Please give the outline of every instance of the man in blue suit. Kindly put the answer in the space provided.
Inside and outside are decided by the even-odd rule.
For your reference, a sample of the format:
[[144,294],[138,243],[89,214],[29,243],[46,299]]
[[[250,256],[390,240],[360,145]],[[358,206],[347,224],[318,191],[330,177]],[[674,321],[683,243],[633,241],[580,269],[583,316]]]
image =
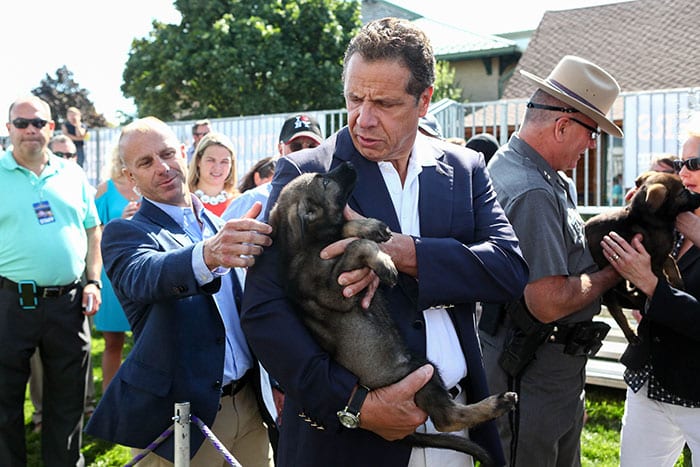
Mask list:
[[[358,170],[358,183],[349,201],[348,217],[361,215],[381,219],[390,226],[394,236],[380,247],[391,256],[401,274],[398,286],[385,291],[389,309],[411,350],[428,358],[439,368],[447,386],[460,402],[476,402],[488,394],[474,322],[475,301],[505,302],[520,296],[527,280],[527,269],[515,236],[496,199],[481,156],[465,148],[418,134],[418,121],[427,111],[433,93],[434,59],[427,37],[410,22],[385,18],[365,25],[346,51],[343,77],[349,124],[316,148],[298,152],[278,161],[269,207],[273,206],[283,186],[303,172],[325,172],[347,160]],[[472,459],[454,451],[418,449],[396,441],[417,430],[433,430],[425,413],[414,404],[414,394],[431,376],[433,369],[429,364],[391,386],[366,391],[357,385],[357,377],[334,361],[315,342],[288,301],[276,265],[278,253],[274,245],[266,249],[248,274],[242,319],[243,328],[254,351],[286,392],[278,454],[278,466],[424,466],[469,465]],[[378,284],[375,274],[365,270],[344,272],[339,278],[345,297],[363,293],[363,305],[367,307]],[[504,460],[494,424],[487,423],[469,432],[470,437],[487,448],[498,463]],[[342,252],[348,239],[328,246],[321,255],[329,258]]]
[[[147,117],[125,127],[118,143],[125,173],[143,196],[142,206],[131,220],[117,219],[105,226],[102,247],[107,273],[129,320],[135,340],[134,347],[105,392],[86,429],[92,435],[142,450],[170,426],[175,402],[191,402],[191,412],[204,422],[244,466],[269,466],[269,440],[258,405],[257,366],[241,330],[238,313],[242,291],[234,268],[251,266],[264,247],[271,243],[269,226],[248,217],[226,223],[209,213],[187,189],[184,148],[169,127],[158,119]],[[195,427],[191,431],[192,466],[223,465],[223,460],[209,442],[204,444],[201,432]],[[171,437],[138,465],[169,465],[173,457],[173,441]]]

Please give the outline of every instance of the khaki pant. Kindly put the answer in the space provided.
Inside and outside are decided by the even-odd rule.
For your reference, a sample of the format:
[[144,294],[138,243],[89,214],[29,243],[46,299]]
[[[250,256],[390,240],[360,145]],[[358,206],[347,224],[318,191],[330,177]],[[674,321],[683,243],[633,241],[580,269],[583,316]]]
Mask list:
[[[274,466],[273,458],[266,427],[263,423],[255,398],[252,386],[248,383],[234,397],[228,396],[222,397],[220,409],[211,428],[214,434],[243,467],[270,467]],[[229,465],[207,438],[191,460],[190,465],[196,467],[225,466]],[[174,464],[153,453],[149,454],[137,463],[138,467],[165,467]],[[195,423],[191,423],[190,430],[200,430]],[[131,449],[134,456],[140,453],[141,449]]]

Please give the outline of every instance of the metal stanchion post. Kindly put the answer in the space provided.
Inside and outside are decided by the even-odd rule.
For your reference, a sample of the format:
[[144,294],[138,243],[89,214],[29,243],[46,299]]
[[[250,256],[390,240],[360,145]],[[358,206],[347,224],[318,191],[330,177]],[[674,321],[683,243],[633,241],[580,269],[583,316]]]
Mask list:
[[189,467],[190,463],[190,402],[175,403],[174,416],[174,467]]

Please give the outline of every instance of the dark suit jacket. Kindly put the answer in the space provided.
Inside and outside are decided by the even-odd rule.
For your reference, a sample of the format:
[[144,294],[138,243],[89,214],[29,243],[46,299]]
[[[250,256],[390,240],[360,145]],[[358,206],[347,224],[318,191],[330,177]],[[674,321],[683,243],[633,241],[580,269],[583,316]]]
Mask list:
[[[144,448],[173,423],[174,403],[188,401],[192,413],[210,427],[218,410],[225,352],[225,328],[212,296],[221,286],[220,278],[200,288],[192,272],[191,261],[194,244],[174,219],[145,199],[141,207],[131,220],[116,219],[106,225],[102,239],[102,252],[105,268],[130,323],[135,342],[133,348],[108,387],[86,428],[87,433],[122,445]],[[169,460],[173,459],[173,436],[154,451]],[[191,455],[195,454],[204,438],[195,425],[191,430]],[[235,298],[239,311],[242,292],[236,274],[232,271]],[[223,221],[212,215],[208,220],[218,229]],[[254,384],[259,378],[249,378]]]
[[638,327],[638,332],[641,342],[636,346],[628,346],[620,361],[631,369],[641,369],[647,362],[652,364],[653,372],[665,389],[680,397],[700,403],[700,250],[693,245],[677,262],[685,287],[684,291],[672,288],[665,280],[660,280]]
[[[527,280],[527,269],[511,227],[497,202],[481,158],[471,151],[419,135],[416,143],[419,151],[427,151],[435,157],[438,165],[424,168],[420,176],[420,214],[421,236],[415,239],[419,281],[402,274],[398,286],[385,291],[391,312],[410,348],[425,357],[425,328],[421,311],[431,306],[455,305],[451,312],[470,374],[463,383],[470,401],[480,400],[488,394],[474,323],[474,301],[503,302],[520,297]],[[406,466],[411,447],[401,442],[389,442],[364,429],[350,430],[341,428],[335,413],[346,405],[357,378],[330,358],[315,342],[286,299],[276,268],[277,251],[274,244],[263,253],[249,273],[244,296],[242,324],[249,342],[265,367],[286,391],[278,457],[279,466],[346,465]],[[278,161],[268,210],[274,203],[282,187],[303,172],[325,172],[344,161],[351,161],[358,172],[358,183],[349,202],[350,206],[364,216],[382,219],[395,232],[401,231],[390,197],[377,164],[362,157],[353,146],[346,128],[316,148],[295,153]],[[503,455],[494,425],[488,422],[470,433],[503,463]]]

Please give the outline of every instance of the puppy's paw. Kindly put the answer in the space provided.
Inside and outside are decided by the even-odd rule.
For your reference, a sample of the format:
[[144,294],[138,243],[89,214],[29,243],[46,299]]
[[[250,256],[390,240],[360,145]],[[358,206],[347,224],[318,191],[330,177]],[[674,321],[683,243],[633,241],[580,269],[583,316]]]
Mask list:
[[392,235],[391,231],[387,225],[380,221],[378,221],[375,230],[371,234],[372,236],[368,238],[378,243],[386,242],[390,239]]
[[492,406],[493,416],[494,418],[508,412],[512,411],[515,407],[519,398],[515,392],[505,392],[500,394],[491,396],[485,400],[489,400]]
[[367,218],[363,219],[353,220],[347,222],[343,227],[343,235],[345,238],[352,237],[357,237],[374,241],[379,243],[384,242],[389,240],[391,236],[391,232],[388,226],[383,222],[377,219],[371,218]]
[[376,260],[372,266],[373,269],[383,284],[393,287],[396,283],[398,278],[398,272],[390,256],[383,252],[378,251]]
[[514,392],[506,392],[499,395],[499,404],[507,411],[513,410],[517,404],[518,400],[518,395]]

